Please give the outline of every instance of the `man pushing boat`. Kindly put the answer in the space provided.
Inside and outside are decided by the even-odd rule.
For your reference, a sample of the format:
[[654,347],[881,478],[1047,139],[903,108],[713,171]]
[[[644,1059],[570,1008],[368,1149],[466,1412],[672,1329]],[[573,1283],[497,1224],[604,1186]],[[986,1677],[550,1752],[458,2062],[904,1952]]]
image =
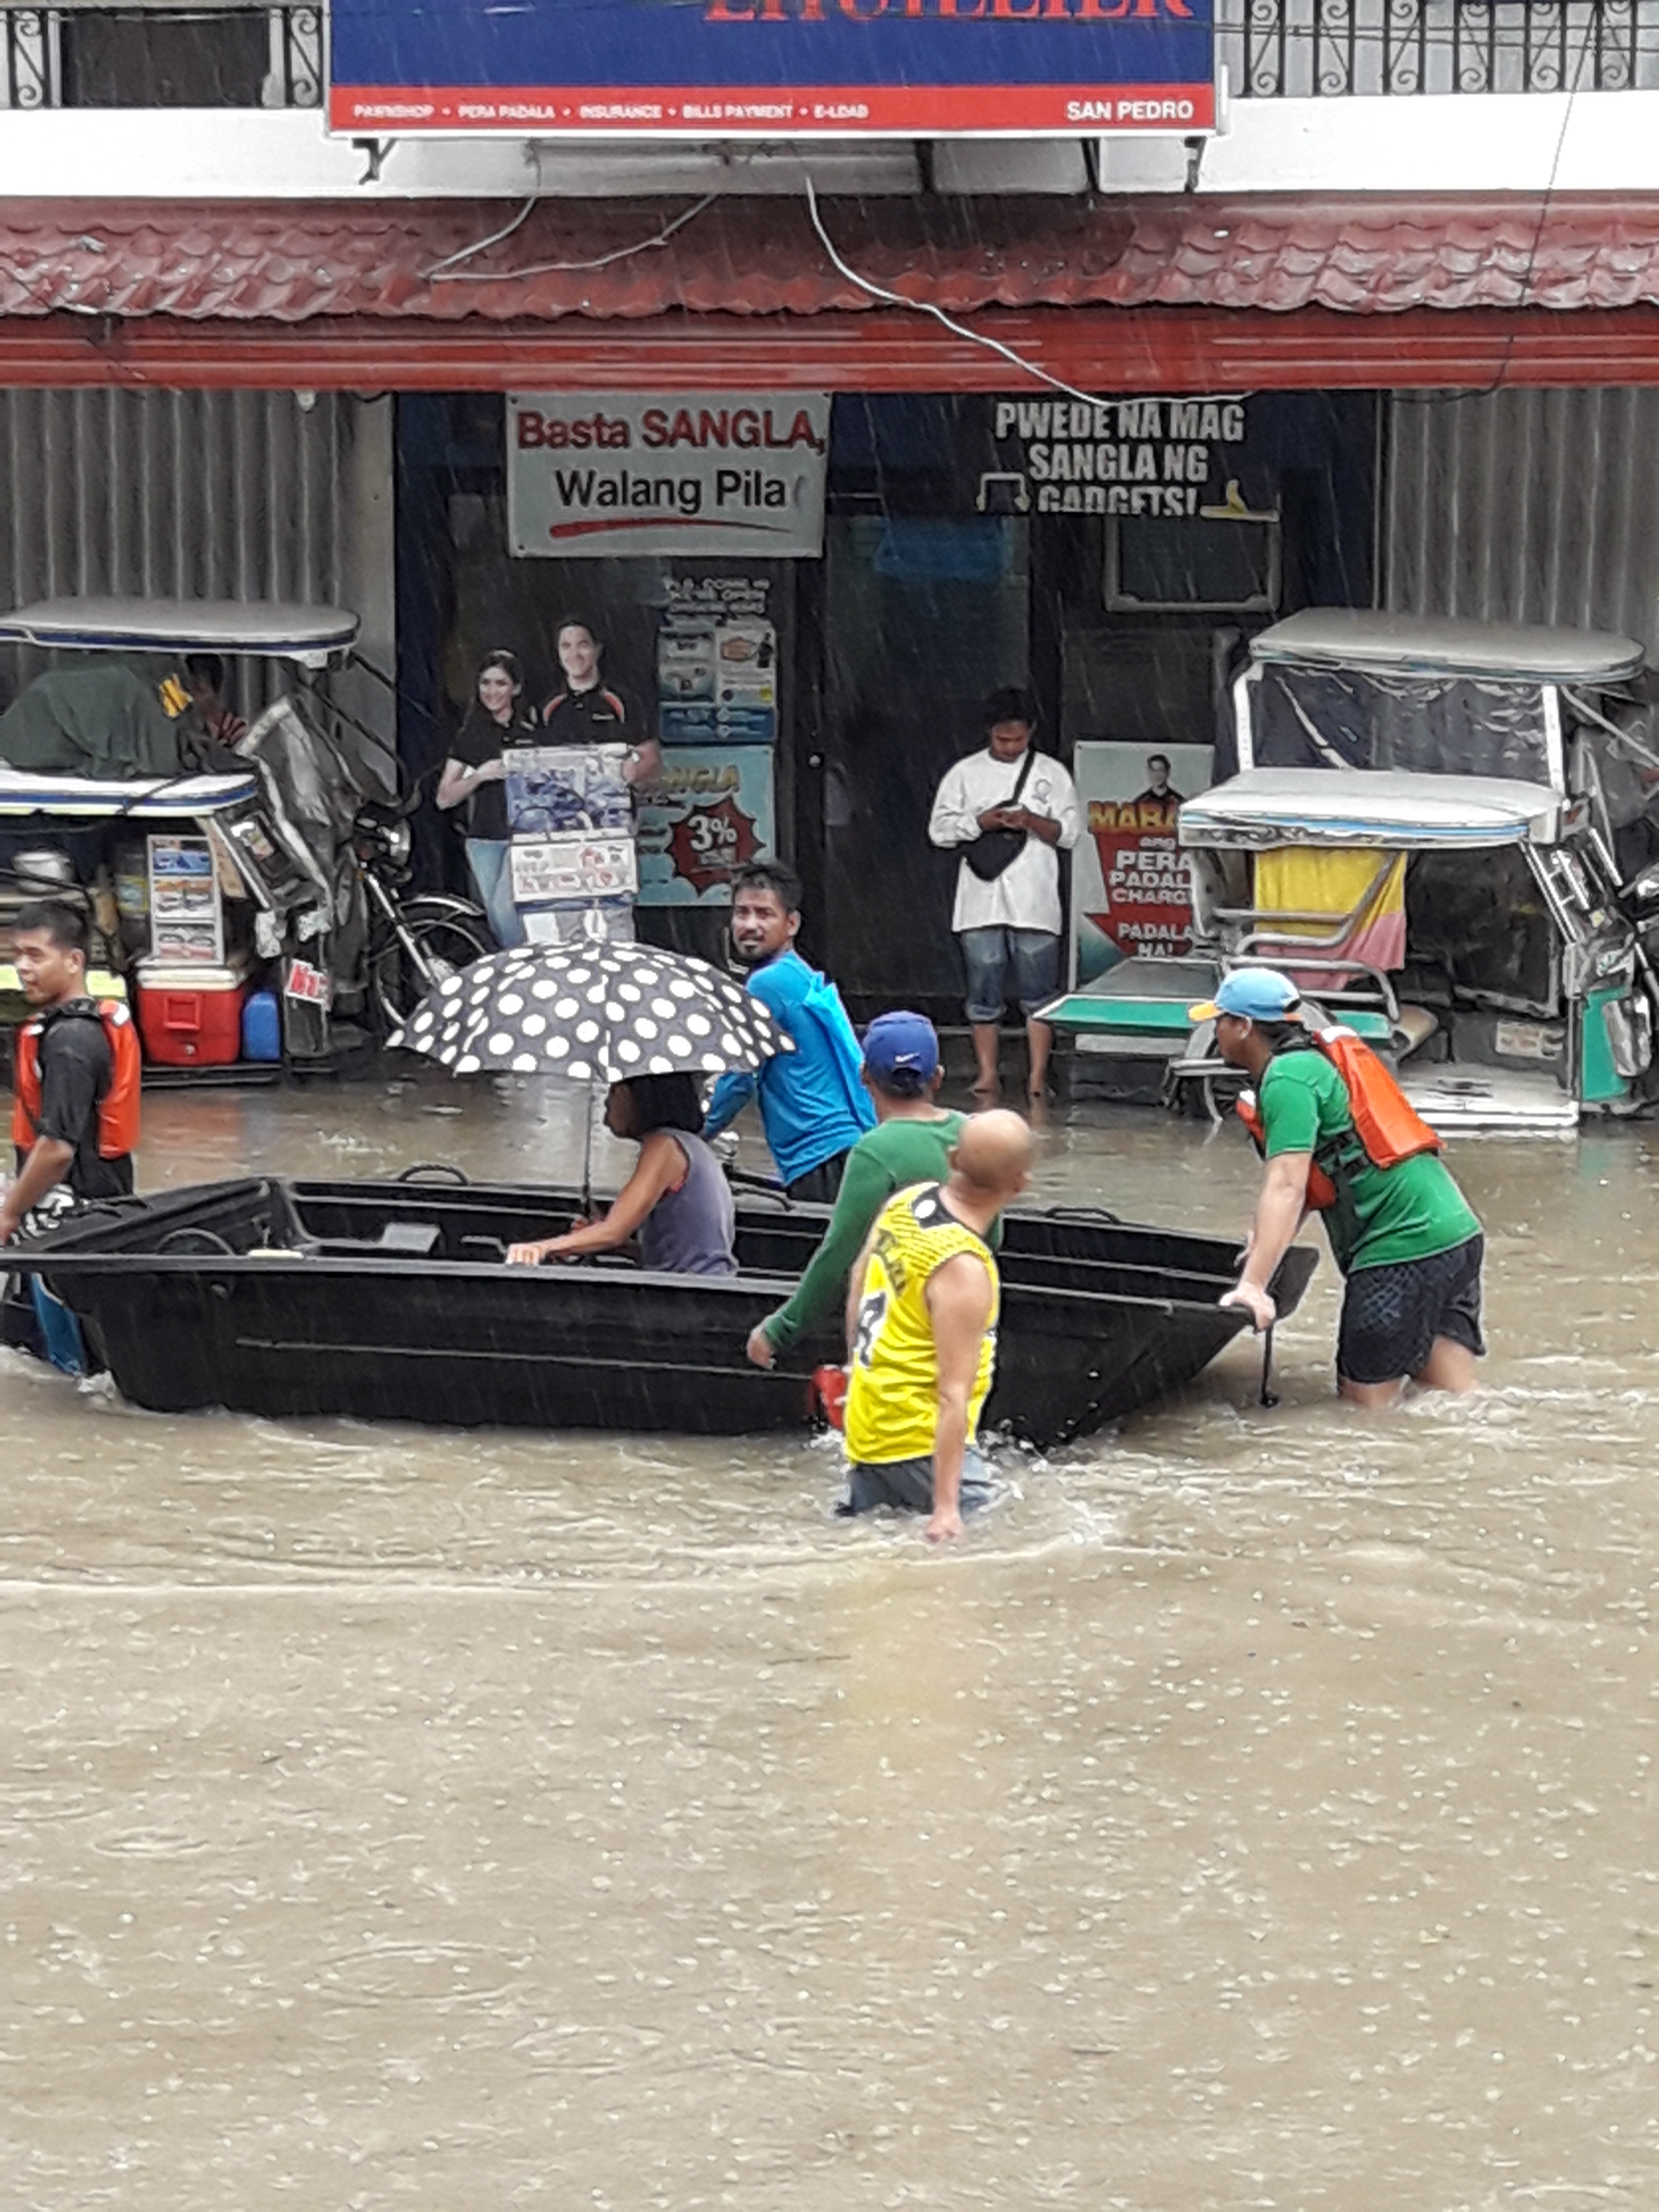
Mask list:
[[[968,1116],[937,1106],[942,1072],[937,1033],[926,1018],[906,1009],[879,1015],[869,1026],[863,1039],[862,1080],[878,1115],[878,1127],[864,1134],[848,1154],[830,1220],[790,1300],[754,1328],[747,1341],[747,1356],[757,1367],[772,1368],[777,1354],[793,1346],[815,1321],[844,1299],[851,1269],[881,1209],[895,1194],[921,1182],[941,1182],[949,1172],[951,1153],[963,1134]],[[993,1250],[1000,1242],[1000,1220],[987,1234]]]
[[1244,1307],[1258,1331],[1276,1319],[1267,1285],[1310,1210],[1322,1214],[1334,1256],[1346,1282],[1337,1346],[1338,1389],[1346,1401],[1373,1408],[1396,1403],[1408,1382],[1458,1393],[1475,1388],[1475,1359],[1482,1355],[1481,1281],[1484,1242],[1480,1224],[1439,1157],[1439,1139],[1415,1114],[1385,1068],[1349,1030],[1311,1028],[1294,981],[1277,969],[1246,966],[1227,975],[1213,1000],[1188,1008],[1193,1021],[1213,1020],[1219,1056],[1253,1079],[1238,1107],[1267,1164],[1241,1280],[1220,1302]]

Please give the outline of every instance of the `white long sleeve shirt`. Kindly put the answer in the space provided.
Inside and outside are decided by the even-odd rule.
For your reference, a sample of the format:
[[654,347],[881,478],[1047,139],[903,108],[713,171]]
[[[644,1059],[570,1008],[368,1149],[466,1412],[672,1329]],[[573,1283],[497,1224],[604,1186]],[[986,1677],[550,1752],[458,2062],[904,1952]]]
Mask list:
[[[964,862],[959,865],[951,927],[957,932],[981,927],[1006,927],[1060,933],[1062,928],[1058,850],[1032,834],[1016,859],[994,881],[981,881]],[[1027,756],[1012,762],[1000,759],[988,748],[957,762],[942,779],[935,796],[928,830],[932,843],[945,849],[968,844],[981,834],[979,816],[994,807],[1009,804]],[[1071,776],[1057,761],[1040,753],[1035,754],[1018,803],[1031,812],[1060,823],[1058,849],[1071,850],[1082,829],[1079,801]]]

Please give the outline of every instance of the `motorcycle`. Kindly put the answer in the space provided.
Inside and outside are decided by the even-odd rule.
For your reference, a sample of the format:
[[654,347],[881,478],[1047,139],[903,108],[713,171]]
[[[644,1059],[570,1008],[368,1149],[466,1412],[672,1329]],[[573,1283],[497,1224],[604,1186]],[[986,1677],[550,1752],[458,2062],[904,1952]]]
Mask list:
[[[68,896],[93,911],[112,982],[149,949],[148,920],[128,931],[115,911],[100,918],[93,888],[104,837],[130,831],[131,866],[114,873],[143,877],[147,829],[206,838],[254,911],[242,945],[282,1000],[283,1062],[292,1068],[332,1066],[337,1044],[360,1042],[363,1028],[395,1027],[429,990],[495,947],[483,911],[466,899],[437,893],[405,897],[418,787],[403,800],[371,798],[397,776],[396,749],[335,696],[331,678],[348,665],[397,694],[394,682],[357,650],[358,620],[349,611],[265,601],[162,601],[66,598],[0,613],[0,645],[161,657],[158,675],[203,651],[281,665],[287,685],[228,745],[216,738],[199,757],[174,745],[179,774],[89,774],[77,726],[62,726],[58,756],[26,773],[0,769],[0,823],[14,848],[15,895]],[[179,711],[162,685],[153,705],[140,688],[139,702],[152,722]],[[90,830],[91,851],[78,854],[72,838]]]
[[385,1034],[402,1024],[425,995],[471,963],[496,950],[484,912],[471,900],[447,893],[422,893],[404,900],[399,894],[410,880],[412,838],[409,818],[421,800],[418,787],[400,802],[370,800],[360,806],[352,825],[351,850],[368,916],[368,974],[370,1000]]

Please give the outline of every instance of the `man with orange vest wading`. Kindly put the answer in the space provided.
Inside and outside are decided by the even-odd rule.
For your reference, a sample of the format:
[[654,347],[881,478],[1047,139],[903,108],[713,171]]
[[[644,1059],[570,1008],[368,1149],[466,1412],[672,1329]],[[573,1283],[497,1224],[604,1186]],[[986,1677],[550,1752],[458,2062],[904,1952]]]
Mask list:
[[[13,959],[23,994],[35,1012],[16,1037],[13,1131],[17,1176],[0,1202],[0,1245],[9,1243],[24,1226],[39,1227],[76,1203],[130,1193],[134,1182],[131,1155],[138,1137],[141,1052],[126,1007],[86,996],[88,933],[82,916],[66,903],[46,900],[22,907],[15,916]],[[48,1358],[75,1372],[83,1368],[74,1318],[33,1280],[30,1286]]]
[[1475,1388],[1474,1360],[1485,1353],[1480,1326],[1483,1237],[1480,1224],[1438,1156],[1438,1141],[1407,1104],[1385,1068],[1347,1031],[1315,1032],[1305,1025],[1297,986],[1279,970],[1252,966],[1229,974],[1212,1000],[1189,1008],[1194,1021],[1214,1019],[1220,1057],[1254,1079],[1239,1108],[1266,1158],[1267,1170],[1240,1282],[1221,1302],[1244,1307],[1258,1331],[1273,1324],[1276,1310],[1267,1286],[1310,1209],[1322,1213],[1335,1261],[1347,1280],[1336,1350],[1339,1388],[1343,1398],[1371,1408],[1396,1403],[1408,1382],[1462,1393]]

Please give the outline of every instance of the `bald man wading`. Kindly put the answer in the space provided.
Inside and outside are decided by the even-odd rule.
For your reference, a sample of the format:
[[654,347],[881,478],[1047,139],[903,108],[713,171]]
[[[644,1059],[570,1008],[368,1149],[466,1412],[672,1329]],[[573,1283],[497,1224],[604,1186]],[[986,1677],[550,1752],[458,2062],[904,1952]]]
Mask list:
[[990,1494],[989,1475],[975,1448],[977,1423],[993,1378],[1000,1289],[996,1262],[986,1240],[996,1216],[1027,1182],[1032,1149],[1030,1129],[1012,1112],[993,1111],[969,1117],[950,1158],[950,1174],[943,1182],[920,1183],[897,1193],[880,1212],[852,1278],[847,1318],[849,1350],[845,1429],[850,1476],[848,1510],[856,1514],[884,1504],[928,1515],[926,1534],[934,1541],[961,1534],[963,1512],[985,1502]]

